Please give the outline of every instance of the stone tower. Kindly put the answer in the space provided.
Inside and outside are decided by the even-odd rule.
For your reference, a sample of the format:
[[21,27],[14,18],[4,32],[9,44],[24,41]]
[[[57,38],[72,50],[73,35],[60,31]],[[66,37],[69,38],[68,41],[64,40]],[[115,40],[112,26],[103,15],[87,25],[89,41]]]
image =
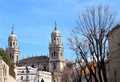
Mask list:
[[109,57],[108,55],[109,60],[109,64],[108,71],[109,75],[108,73],[109,76],[107,77],[109,78],[109,82],[120,82],[120,62],[119,64],[120,60],[120,24],[119,24],[116,26],[109,32],[108,37],[109,51]]
[[14,63],[15,64],[19,62],[20,56],[20,48],[18,46],[18,39],[14,32],[14,28],[12,26],[12,31],[8,38],[8,49],[7,47],[6,52],[9,56],[13,64]]
[[55,24],[54,30],[51,34],[51,43],[49,45],[49,71],[53,73],[54,75],[53,74],[54,79],[53,77],[53,82],[61,82],[60,73],[63,69],[64,65],[64,47],[61,41],[61,35],[57,28],[56,22]]

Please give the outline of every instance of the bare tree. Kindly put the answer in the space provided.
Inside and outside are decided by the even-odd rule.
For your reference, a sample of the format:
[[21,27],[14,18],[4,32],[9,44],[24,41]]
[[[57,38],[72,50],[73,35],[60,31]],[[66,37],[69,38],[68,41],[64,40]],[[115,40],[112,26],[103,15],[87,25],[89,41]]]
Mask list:
[[[84,12],[78,16],[79,18],[76,23],[77,23],[77,27],[73,30],[72,31],[72,35],[68,38],[70,46],[70,47],[75,53],[77,57],[78,61],[83,61],[83,63],[79,63],[80,68],[83,70],[83,74],[86,79],[87,82],[92,82],[94,80],[96,82],[108,82],[107,78],[106,69],[105,56],[107,52],[107,35],[109,31],[115,24],[115,12],[111,12],[108,6],[102,6],[100,5],[96,7],[92,7],[88,9]],[[89,71],[89,73],[87,72],[86,71],[87,68]],[[87,59],[90,57],[91,57],[91,59]]]
[[66,62],[66,64],[62,72],[62,82],[73,82],[73,73],[72,64],[74,63],[70,62]]

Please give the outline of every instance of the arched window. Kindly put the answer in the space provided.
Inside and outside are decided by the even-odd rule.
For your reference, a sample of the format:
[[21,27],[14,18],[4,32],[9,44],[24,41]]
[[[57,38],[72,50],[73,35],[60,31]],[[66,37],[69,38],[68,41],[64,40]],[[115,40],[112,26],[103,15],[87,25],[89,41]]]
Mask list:
[[15,42],[13,42],[14,47],[15,46]]
[[11,55],[10,53],[10,57],[11,59]]
[[10,42],[10,48],[12,46],[12,42]]
[[35,67],[33,64],[30,66],[34,68]]
[[44,66],[44,71],[46,71],[46,66]]
[[52,56],[53,58],[53,54],[52,52]]
[[56,64],[54,62],[53,66],[53,70],[57,69],[56,68]]
[[56,53],[54,50],[54,55],[55,57]]

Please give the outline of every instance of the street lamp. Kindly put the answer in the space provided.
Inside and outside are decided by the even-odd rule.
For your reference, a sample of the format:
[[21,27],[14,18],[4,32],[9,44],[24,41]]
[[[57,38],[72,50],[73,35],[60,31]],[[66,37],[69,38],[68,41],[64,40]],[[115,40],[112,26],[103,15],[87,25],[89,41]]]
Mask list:
[[39,61],[38,64],[38,70],[37,68],[38,74],[38,82],[39,82]]
[[28,75],[29,71],[27,65],[26,67],[26,82],[28,81]]

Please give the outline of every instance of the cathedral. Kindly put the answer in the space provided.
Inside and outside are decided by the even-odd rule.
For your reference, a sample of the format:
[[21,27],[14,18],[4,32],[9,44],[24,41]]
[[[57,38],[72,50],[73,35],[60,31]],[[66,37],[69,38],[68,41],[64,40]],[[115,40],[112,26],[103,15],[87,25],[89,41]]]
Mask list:
[[15,34],[14,29],[12,26],[12,31],[8,38],[8,47],[6,48],[6,52],[10,58],[13,64],[17,66],[17,67],[24,66],[30,66],[34,68],[37,68],[38,70],[51,72],[52,74],[52,82],[62,82],[62,76],[61,78],[62,73],[60,72],[62,72],[65,65],[64,58],[64,46],[61,40],[61,35],[57,27],[57,24],[55,23],[54,29],[52,33],[51,34],[51,42],[49,44],[49,57],[45,56],[37,56],[25,58],[20,60],[20,49],[18,45],[18,39],[16,35]]

